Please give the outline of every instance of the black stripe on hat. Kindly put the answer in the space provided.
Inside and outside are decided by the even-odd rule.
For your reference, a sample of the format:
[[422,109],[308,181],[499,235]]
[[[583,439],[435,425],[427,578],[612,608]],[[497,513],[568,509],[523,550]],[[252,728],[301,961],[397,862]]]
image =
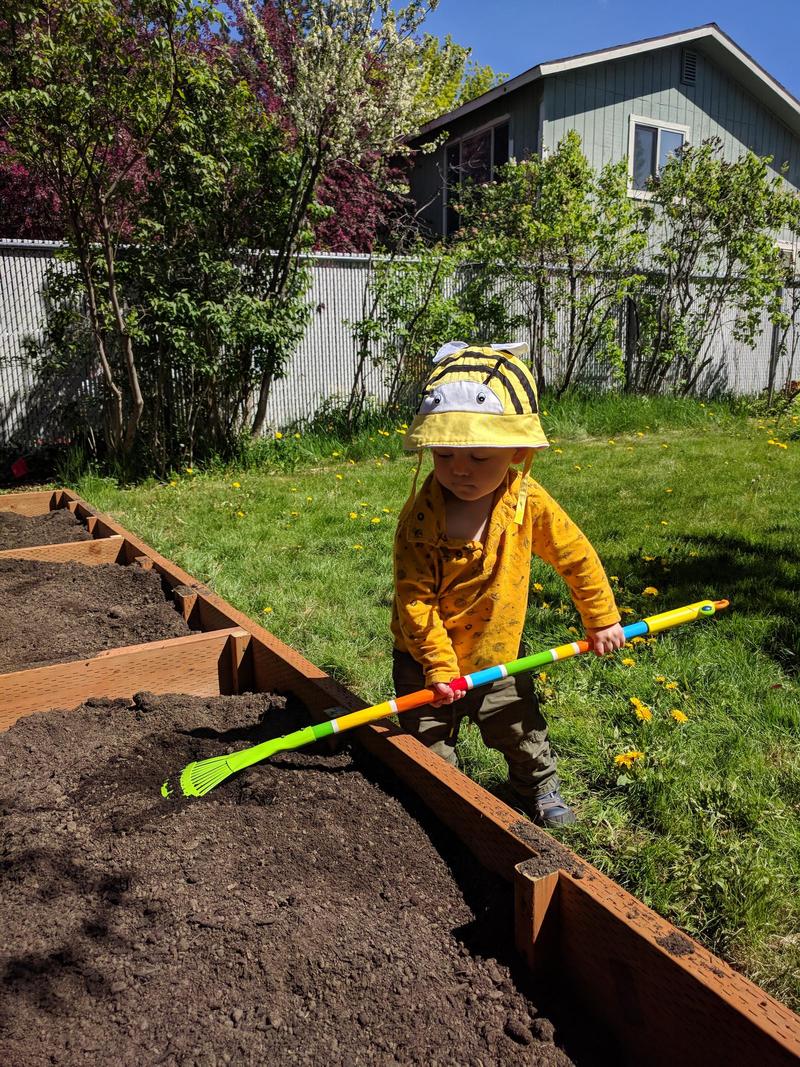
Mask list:
[[433,372],[426,384],[426,388],[439,383],[452,371],[479,371],[487,373],[486,385],[492,376],[496,375],[501,378],[511,398],[516,414],[524,413],[515,388],[515,382],[508,379],[508,371],[512,372],[527,398],[532,413],[538,413],[538,407],[534,388],[522,368],[509,361],[506,357],[498,356],[494,366],[476,363],[464,363],[464,356],[454,359],[453,364],[457,363],[457,367],[451,364]]
[[[522,386],[529,402],[532,413],[538,413],[538,405],[534,388],[531,381],[522,368],[510,358],[510,354],[504,354],[498,349],[497,354],[489,358],[496,359],[504,368],[511,371]],[[456,362],[461,362],[466,357],[470,355],[474,358],[487,358],[478,346],[472,346],[446,358],[440,366]],[[509,393],[513,396],[513,390],[509,389]]]
[[[458,366],[447,368],[436,376],[431,376],[426,384],[426,391],[436,385],[441,384],[446,377],[452,373],[461,373],[465,371],[478,371],[487,373],[487,379],[497,372],[497,368],[484,364],[465,364],[461,361]],[[516,414],[524,414],[523,407],[513,387],[514,383],[504,378],[503,382],[511,399]]]

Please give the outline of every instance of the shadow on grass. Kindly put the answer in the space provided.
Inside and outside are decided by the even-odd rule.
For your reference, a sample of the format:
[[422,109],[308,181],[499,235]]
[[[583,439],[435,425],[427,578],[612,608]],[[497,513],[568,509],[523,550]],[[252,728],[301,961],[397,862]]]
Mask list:
[[[668,557],[670,569],[667,574],[657,560],[647,563],[638,552],[624,557],[606,556],[607,572],[639,573],[644,583],[666,588],[657,610],[663,611],[703,599],[728,599],[731,613],[773,618],[773,624],[761,642],[761,650],[776,661],[787,673],[797,674],[800,642],[800,614],[798,610],[798,590],[800,586],[800,551],[791,546],[774,552],[763,542],[732,534],[705,535],[698,556],[689,556],[689,550],[696,550],[697,539],[680,538]],[[798,536],[788,523],[764,529],[765,535]]]

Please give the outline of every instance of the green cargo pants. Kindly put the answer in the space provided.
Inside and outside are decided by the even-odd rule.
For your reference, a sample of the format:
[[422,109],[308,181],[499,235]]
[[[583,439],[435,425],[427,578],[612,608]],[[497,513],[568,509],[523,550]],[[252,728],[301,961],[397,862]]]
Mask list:
[[[461,720],[466,716],[477,725],[486,745],[501,752],[508,763],[510,787],[523,798],[534,798],[557,787],[556,765],[547,736],[547,724],[541,712],[530,673],[526,672],[468,692],[464,697],[450,705],[443,705],[437,708],[427,705],[401,714],[398,719],[401,726],[447,762],[457,766],[455,746]],[[393,678],[396,695],[405,695],[426,687],[421,666],[410,654],[394,649],[393,654]]]

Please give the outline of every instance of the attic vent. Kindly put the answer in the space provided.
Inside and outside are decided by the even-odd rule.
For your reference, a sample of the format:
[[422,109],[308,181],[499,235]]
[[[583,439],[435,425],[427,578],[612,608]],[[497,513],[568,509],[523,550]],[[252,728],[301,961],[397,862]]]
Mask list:
[[696,82],[697,68],[697,52],[683,49],[681,60],[681,83],[693,86]]

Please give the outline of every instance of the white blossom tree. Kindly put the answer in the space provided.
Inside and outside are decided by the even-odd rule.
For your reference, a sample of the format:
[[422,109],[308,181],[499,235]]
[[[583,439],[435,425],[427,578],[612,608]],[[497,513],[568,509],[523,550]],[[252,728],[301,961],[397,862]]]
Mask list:
[[[441,90],[422,54],[425,45],[419,33],[427,13],[436,7],[439,0],[413,0],[397,10],[384,0],[243,0],[237,10],[241,31],[254,68],[252,73],[279,104],[280,114],[292,132],[299,157],[299,170],[281,244],[270,253],[266,282],[271,300],[279,301],[294,288],[300,254],[310,243],[310,223],[319,212],[315,198],[323,173],[339,161],[379,168],[386,160],[408,154],[407,138],[419,127],[421,92],[435,96]],[[255,436],[263,431],[271,382],[281,373],[288,352],[276,352],[264,362],[252,431]],[[450,72],[443,66],[439,76],[444,80]]]

